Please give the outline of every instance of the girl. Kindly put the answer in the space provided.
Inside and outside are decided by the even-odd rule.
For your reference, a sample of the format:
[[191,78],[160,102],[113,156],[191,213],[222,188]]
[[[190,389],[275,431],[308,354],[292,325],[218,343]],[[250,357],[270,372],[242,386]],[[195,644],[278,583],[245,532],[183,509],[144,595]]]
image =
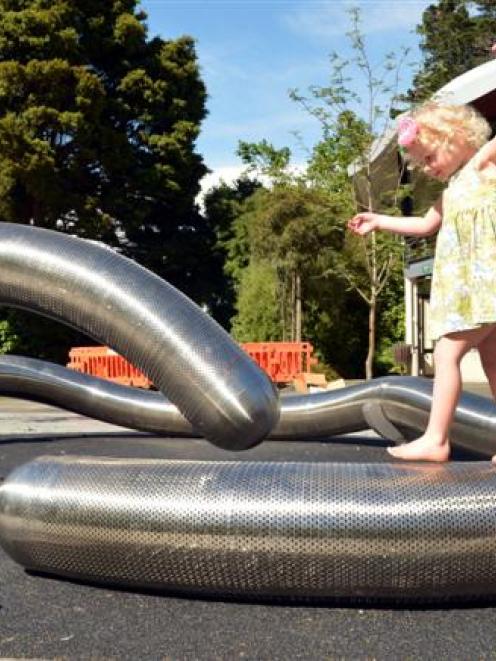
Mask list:
[[423,217],[393,217],[370,213],[360,213],[348,222],[349,229],[360,236],[376,230],[384,230],[403,235],[426,236],[434,233],[441,227],[437,240],[431,295],[431,328],[433,339],[437,340],[434,352],[435,374],[432,403],[428,425],[424,434],[410,443],[387,450],[395,457],[408,460],[447,461],[450,453],[449,430],[461,390],[460,360],[471,349],[477,346],[493,395],[496,399],[496,137],[489,141],[490,127],[484,118],[470,106],[442,105],[429,102],[398,121],[398,143],[405,151],[407,159],[422,169],[427,175],[449,183],[440,198]]

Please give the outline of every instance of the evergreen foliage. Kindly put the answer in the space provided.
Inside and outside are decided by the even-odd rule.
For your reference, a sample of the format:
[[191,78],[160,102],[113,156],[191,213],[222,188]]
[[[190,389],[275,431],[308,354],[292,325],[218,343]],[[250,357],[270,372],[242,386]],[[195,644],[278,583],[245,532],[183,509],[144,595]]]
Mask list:
[[252,259],[247,266],[241,273],[237,289],[238,293],[236,303],[237,313],[233,320],[232,331],[235,338],[240,342],[281,341],[281,328],[279,292],[277,273],[270,261]]
[[258,181],[242,176],[231,185],[221,182],[206,194],[204,200],[204,215],[207,225],[215,237],[214,243],[211,247],[209,282],[212,289],[211,302],[209,310],[213,317],[229,331],[231,324],[231,319],[235,313],[235,303],[236,299],[235,284],[227,257],[235,231],[234,220],[242,213],[243,202],[262,186]]
[[413,87],[406,96],[409,101],[417,103],[425,100],[454,78],[488,60],[491,46],[495,42],[496,28],[496,5],[493,0],[440,0],[428,7],[423,13],[422,22],[416,29],[421,38],[420,47],[423,57],[421,69],[413,79]]
[[306,176],[291,175],[287,167],[289,160],[278,158],[281,152],[265,141],[252,144],[244,143],[244,161],[252,171],[268,176],[271,172],[271,185],[267,188],[259,188],[239,206],[233,224],[233,236],[226,242],[227,252],[226,270],[234,284],[236,296],[236,314],[233,318],[232,332],[239,341],[294,340],[295,311],[292,285],[296,274],[301,284],[302,336],[313,343],[321,360],[346,375],[359,376],[364,353],[360,349],[366,337],[366,317],[364,307],[353,293],[345,291],[340,280],[321,276],[332,261],[332,255],[344,246],[345,230],[340,219],[348,210],[350,187],[343,191],[327,186],[327,190],[312,183]]
[[0,0],[0,221],[36,224],[107,242],[167,279],[201,303],[208,303],[211,292],[208,280],[209,250],[215,239],[199,212],[194,200],[199,191],[199,179],[207,172],[200,155],[195,152],[195,143],[205,111],[206,90],[199,74],[193,40],[186,36],[175,40],[148,39],[145,14],[137,9],[137,0],[84,0]]
[[[271,189],[260,189],[248,200],[234,224],[235,234],[229,245],[229,261],[227,266],[236,282],[241,282],[244,270],[253,262],[270,263],[278,280],[280,339],[291,340],[291,322],[292,310],[289,299],[292,275],[296,273],[301,278],[303,295],[305,299],[306,283],[314,276],[319,274],[319,262],[331,248],[342,244],[343,232],[336,226],[333,209],[328,199],[320,191],[306,187],[302,182],[291,185],[276,186]],[[258,301],[259,307],[267,304],[261,297]]]

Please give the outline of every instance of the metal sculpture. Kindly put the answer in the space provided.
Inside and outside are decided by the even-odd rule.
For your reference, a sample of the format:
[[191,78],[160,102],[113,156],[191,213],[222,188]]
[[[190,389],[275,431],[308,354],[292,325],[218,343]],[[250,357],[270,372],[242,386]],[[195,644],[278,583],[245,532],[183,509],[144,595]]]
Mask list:
[[[0,544],[16,560],[27,568],[74,578],[113,584],[207,594],[306,597],[335,597],[437,600],[496,594],[496,470],[487,462],[435,464],[340,464],[301,462],[221,462],[140,460],[66,456],[41,457],[16,469],[0,487]],[[157,433],[199,434],[227,449],[245,449],[265,438],[317,438],[371,427],[396,441],[424,427],[431,401],[430,382],[405,377],[379,380],[338,391],[283,398],[281,420],[273,387],[258,369],[210,319],[173,288],[112,251],[78,239],[36,228],[0,224],[0,301],[46,314],[80,329],[117,350],[149,376],[175,404],[156,393],[141,393],[35,360],[9,356],[0,360],[0,392],[40,400],[120,424]],[[464,394],[455,419],[453,441],[488,455],[496,452],[496,409],[489,400]],[[192,357],[199,368],[189,369]]]

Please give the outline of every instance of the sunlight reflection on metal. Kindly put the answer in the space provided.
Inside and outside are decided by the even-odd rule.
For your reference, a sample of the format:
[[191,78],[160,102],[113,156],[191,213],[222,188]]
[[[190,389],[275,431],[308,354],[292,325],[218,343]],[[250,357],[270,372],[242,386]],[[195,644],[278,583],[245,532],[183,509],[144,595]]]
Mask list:
[[[0,356],[0,392],[18,397],[40,401],[125,427],[162,435],[201,436],[172,403],[156,392],[127,387],[67,369],[58,365],[20,356]],[[282,397],[280,420],[267,438],[286,440],[300,440],[323,439],[342,434],[367,430],[371,424],[371,418],[367,413],[367,406],[374,404],[381,407],[381,412],[389,424],[382,429],[377,415],[374,430],[389,440],[399,441],[423,433],[432,399],[432,380],[410,377],[385,377],[345,388],[307,395],[293,395]],[[456,412],[451,437],[454,445],[490,457],[496,453],[496,405],[487,398],[463,392]],[[398,433],[391,439],[391,425]]]
[[448,463],[443,465],[415,464],[368,464],[293,462],[179,461],[63,456],[39,458],[16,469],[0,487],[0,543],[18,563],[30,569],[88,581],[181,592],[236,595],[438,601],[496,594],[496,471],[489,462]]
[[105,247],[57,232],[29,226],[0,223],[0,302],[38,312],[74,327],[110,346],[139,367],[203,434],[215,444],[232,449],[244,449],[261,441],[274,426],[279,415],[277,394],[271,382],[222,328],[178,290],[134,262]]
[[[29,569],[108,584],[208,594],[438,601],[496,595],[496,469],[488,462],[453,462],[445,465],[384,463],[369,464],[294,462],[214,461],[178,461],[61,456],[41,457],[14,470],[0,487],[0,544],[14,559]],[[0,358],[0,389],[2,393],[40,401],[125,426],[161,434],[203,435],[225,449],[245,449],[269,435],[273,439],[320,439],[374,427],[378,433],[419,434],[427,421],[432,395],[431,381],[404,377],[378,379],[339,390],[283,398],[281,420],[273,385],[220,328],[176,290],[135,264],[100,246],[38,228],[0,224],[0,301],[45,314],[80,329],[112,347],[146,373],[177,406],[165,400],[162,394],[123,387],[40,361],[13,356]],[[451,438],[461,446],[487,455],[496,452],[496,408],[491,401],[464,393],[456,413]]]

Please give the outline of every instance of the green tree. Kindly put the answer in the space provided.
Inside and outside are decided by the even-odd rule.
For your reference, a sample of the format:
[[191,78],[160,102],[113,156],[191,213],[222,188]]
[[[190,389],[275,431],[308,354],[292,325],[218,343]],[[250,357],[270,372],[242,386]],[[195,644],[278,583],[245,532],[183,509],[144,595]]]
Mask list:
[[406,98],[411,102],[422,102],[454,78],[488,60],[491,46],[494,42],[496,33],[496,6],[493,0],[478,1],[458,0],[440,0],[428,7],[423,13],[422,22],[416,29],[421,38],[420,47],[423,57],[421,68],[413,80],[413,86]]
[[5,309],[4,318],[0,322],[0,353],[12,353],[25,355],[65,365],[68,361],[68,352],[71,347],[76,346],[94,345],[95,341],[78,332],[48,318],[41,317],[23,310]]
[[96,1],[56,0],[0,0],[0,220],[34,224],[99,239],[116,246],[202,302],[208,301],[208,248],[214,240],[195,203],[200,180],[207,170],[194,148],[201,121],[205,116],[205,88],[199,74],[193,41],[186,36],[176,40],[148,39],[145,13],[137,10],[137,0]]
[[406,314],[404,302],[404,276],[403,269],[400,264],[392,273],[388,285],[381,299],[378,311],[378,340],[375,364],[378,373],[385,374],[398,367],[394,355],[394,344],[404,343],[406,320]]
[[[361,29],[359,9],[350,10],[352,28],[348,34],[354,54],[351,60],[345,60],[335,53],[331,56],[332,65],[330,83],[327,87],[312,86],[309,98],[294,90],[291,96],[321,123],[323,130],[323,140],[313,152],[313,176],[329,177],[331,187],[343,186],[345,204],[341,207],[354,213],[365,210],[393,213],[399,211],[401,173],[394,174],[397,160],[396,153],[391,156],[393,175],[388,182],[375,165],[376,148],[389,134],[393,106],[398,99],[399,75],[408,53],[406,48],[397,57],[393,52],[387,55],[380,69],[370,59]],[[332,277],[339,276],[351,290],[357,293],[368,306],[368,350],[365,362],[366,378],[372,378],[377,339],[377,318],[380,302],[392,274],[402,259],[402,241],[390,234],[372,234],[363,238],[348,236],[341,252],[334,252],[333,263],[325,273]],[[350,87],[350,82],[362,79],[365,92],[356,87]],[[356,116],[355,108],[363,115],[363,119]]]
[[[258,143],[239,142],[238,153],[250,171],[269,178],[271,187],[256,198],[257,204],[241,222],[235,245],[242,248],[240,254],[245,261],[241,266],[246,265],[248,253],[273,262],[280,284],[282,339],[300,340],[302,336],[304,299],[306,282],[315,275],[314,266],[320,261],[316,256],[319,250],[323,254],[342,243],[342,233],[335,223],[342,194],[333,194],[311,181],[307,175],[291,172],[291,150],[286,147],[277,149],[265,140]],[[245,220],[254,216],[249,224]]]
[[246,268],[242,271],[239,283],[236,304],[237,313],[233,320],[232,333],[239,342],[276,341],[281,340],[281,321],[279,311],[279,285],[277,275],[273,265],[268,261],[252,259]]
[[[343,232],[336,227],[334,207],[328,193],[307,186],[303,180],[296,179],[289,183],[289,177],[286,183],[259,190],[246,201],[241,209],[242,213],[234,220],[234,235],[229,244],[227,268],[238,285],[238,294],[247,268],[259,269],[260,264],[270,265],[278,283],[277,302],[276,306],[279,317],[279,340],[301,340],[304,312],[309,302],[306,292],[310,281],[320,269],[319,262],[328,251],[342,244]],[[267,298],[260,296],[253,304],[261,308],[274,307],[273,296]],[[233,324],[237,328],[247,326],[242,318],[246,308],[238,307],[238,314]]]
[[336,226],[337,213],[329,193],[309,186],[305,180],[258,190],[241,205],[233,223],[234,234],[227,244],[228,250],[226,269],[234,279],[236,298],[236,314],[233,320],[233,333],[239,341],[287,340],[295,338],[295,291],[293,274],[297,272],[301,280],[301,337],[312,342],[321,361],[335,372],[358,378],[364,360],[367,332],[367,309],[355,292],[345,290],[342,280],[337,277],[320,277],[332,260],[332,254],[342,248],[344,237],[342,225]]
[[204,218],[215,238],[214,243],[210,247],[209,263],[210,267],[209,282],[212,288],[211,302],[209,306],[209,311],[216,320],[228,330],[230,330],[231,320],[235,313],[235,283],[231,273],[225,267],[229,246],[234,234],[234,220],[241,212],[243,202],[262,186],[259,181],[245,177],[240,177],[230,185],[222,181],[206,193],[204,200]]
[[277,149],[265,139],[257,143],[251,143],[244,141],[239,141],[237,153],[244,164],[248,166],[248,172],[256,172],[269,178],[275,184],[291,183],[291,176],[288,171],[291,158],[291,150],[287,147]]

